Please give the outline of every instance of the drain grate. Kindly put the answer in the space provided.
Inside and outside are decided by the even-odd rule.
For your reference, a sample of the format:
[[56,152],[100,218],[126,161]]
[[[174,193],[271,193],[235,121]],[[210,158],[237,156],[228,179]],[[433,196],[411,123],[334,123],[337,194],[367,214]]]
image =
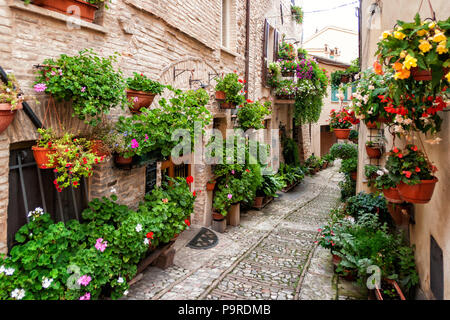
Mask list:
[[195,249],[208,249],[214,247],[218,242],[218,238],[216,234],[212,231],[211,230],[204,227],[202,227],[202,228],[198,233],[186,246]]

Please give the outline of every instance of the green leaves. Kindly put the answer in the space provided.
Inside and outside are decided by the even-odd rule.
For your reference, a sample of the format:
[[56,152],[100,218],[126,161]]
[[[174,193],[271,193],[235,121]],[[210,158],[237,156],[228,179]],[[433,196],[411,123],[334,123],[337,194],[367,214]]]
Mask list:
[[257,101],[253,103],[246,103],[241,107],[238,110],[237,116],[240,124],[241,128],[245,131],[252,128],[256,130],[265,128],[263,121],[266,115],[272,114],[270,109],[271,105],[271,101],[267,101],[263,104]]

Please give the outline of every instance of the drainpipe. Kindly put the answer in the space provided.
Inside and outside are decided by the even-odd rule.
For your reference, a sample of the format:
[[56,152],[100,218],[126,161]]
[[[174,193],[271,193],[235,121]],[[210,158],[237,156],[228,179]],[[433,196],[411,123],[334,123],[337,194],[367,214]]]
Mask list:
[[359,49],[359,65],[361,71],[362,69],[362,28],[362,10],[363,0],[361,0],[359,1],[358,18],[358,27]]
[[245,87],[244,87],[246,92],[245,95],[246,99],[248,99],[249,93],[248,94],[249,74],[249,69],[250,63],[249,59],[250,41],[250,0],[246,0],[246,37],[245,58]]

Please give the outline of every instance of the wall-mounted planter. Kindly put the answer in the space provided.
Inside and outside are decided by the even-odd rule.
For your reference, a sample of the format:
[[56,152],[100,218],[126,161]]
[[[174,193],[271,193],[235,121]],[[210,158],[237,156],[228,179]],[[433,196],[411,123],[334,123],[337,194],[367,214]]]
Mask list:
[[348,139],[351,129],[333,129],[333,130],[335,134],[337,139]]
[[207,191],[213,191],[215,187],[216,183],[217,182],[207,182],[206,187]]
[[435,178],[431,180],[421,180],[420,184],[413,185],[409,185],[402,182],[398,185],[398,190],[400,195],[403,200],[412,203],[422,204],[427,203],[431,200],[434,190],[435,186],[439,179]]
[[34,157],[36,162],[36,163],[40,169],[51,169],[55,168],[55,165],[49,165],[49,155],[52,154],[56,153],[56,149],[42,148],[44,147],[33,146],[32,148]]
[[223,109],[235,109],[236,107],[233,103],[227,102],[222,102],[221,104],[220,102],[220,107]]
[[147,92],[128,89],[127,90],[127,95],[128,101],[129,101],[133,104],[129,108],[132,113],[141,113],[140,109],[150,107],[154,99],[155,95],[155,94]]
[[121,165],[128,165],[132,163],[133,159],[133,157],[126,158],[122,156],[118,155],[117,154],[114,158],[115,163]]
[[381,150],[379,147],[372,147],[366,146],[366,151],[369,158],[374,159],[379,159],[381,156],[382,155]]
[[373,121],[370,121],[366,122],[366,125],[368,129],[377,129],[378,127],[378,123],[375,121],[371,122]]
[[79,8],[80,19],[93,23],[95,17],[95,13],[98,8],[97,6],[85,1],[79,0],[33,0],[32,3],[38,6],[43,7],[49,10],[58,12],[63,14],[73,16],[73,10],[69,10],[69,6],[75,6]]

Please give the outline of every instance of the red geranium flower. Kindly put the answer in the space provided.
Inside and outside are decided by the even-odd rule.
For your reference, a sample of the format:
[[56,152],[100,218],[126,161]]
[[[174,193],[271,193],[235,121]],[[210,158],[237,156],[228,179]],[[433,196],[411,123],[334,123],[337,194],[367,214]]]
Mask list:
[[196,191],[192,191],[194,192],[192,193],[195,198],[196,196]]
[[189,227],[191,225],[189,220],[187,219],[184,221],[187,226]]
[[412,148],[411,146],[411,150],[416,151],[418,151],[418,148],[415,144]]
[[418,167],[416,167],[415,171],[418,172],[420,172],[422,170]]
[[393,151],[394,153],[398,153],[399,151],[397,147],[394,147]]
[[74,181],[73,184],[75,186],[79,185],[78,184],[78,181]]
[[247,103],[252,103],[255,102],[249,99],[247,99]]
[[153,239],[153,237],[154,233],[152,232],[148,232],[146,235],[147,238],[149,239]]
[[403,158],[403,154],[400,153],[396,156],[398,156],[398,158]]
[[408,178],[410,178],[412,174],[410,171],[404,171],[401,173],[406,174],[404,175]]
[[193,183],[194,179],[192,176],[188,176],[186,179],[187,184],[189,184]]

